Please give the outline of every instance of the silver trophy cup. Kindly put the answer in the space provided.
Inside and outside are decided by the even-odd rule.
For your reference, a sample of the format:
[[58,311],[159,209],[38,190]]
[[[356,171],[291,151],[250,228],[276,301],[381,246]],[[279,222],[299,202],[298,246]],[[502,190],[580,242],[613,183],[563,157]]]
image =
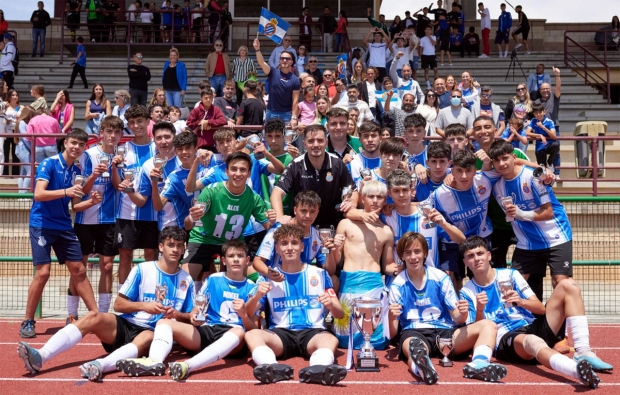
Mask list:
[[357,328],[362,334],[364,341],[360,348],[355,367],[358,372],[379,372],[378,358],[374,348],[370,341],[371,336],[379,325],[381,324],[380,319],[382,311],[382,305],[380,299],[371,299],[359,298],[353,300],[352,305],[353,322]]
[[[86,179],[84,176],[75,174],[72,180],[73,185],[79,185],[83,187],[85,183]],[[74,193],[74,195],[81,198],[84,196],[83,193]]]
[[[133,170],[124,170],[123,173],[124,179],[128,180],[133,182],[134,178],[134,174]],[[124,189],[124,192],[129,193],[135,192],[133,186],[129,186]]]
[[504,280],[498,280],[497,282],[500,293],[504,302],[503,304],[504,308],[510,308],[515,307],[515,303],[513,302],[506,302],[506,296],[509,291],[513,290],[513,283],[512,279],[506,279]]
[[354,191],[354,190],[353,186],[344,186],[341,192],[341,196],[342,202],[336,205],[335,207],[338,211],[339,210],[342,204],[346,202],[351,198]]
[[198,311],[195,318],[195,321],[200,322],[204,322],[206,319],[206,311],[209,304],[210,298],[208,295],[202,294],[197,294],[194,298],[194,304]]
[[[166,162],[167,162],[166,158],[155,157],[154,160],[154,168],[158,169],[162,169]],[[151,179],[151,181],[162,182],[164,178],[160,177],[150,177]]]
[[[109,167],[110,160],[109,156],[104,154],[105,155],[99,155],[99,162],[107,167]],[[104,178],[109,178],[110,176],[110,174],[108,170],[105,171],[105,172],[101,174],[101,177]]]
[[360,175],[364,180],[366,177],[370,177],[371,175],[372,174],[370,169],[366,168],[360,171]]
[[434,207],[432,201],[428,200],[425,200],[419,204],[419,207],[422,213],[426,220],[428,229],[429,228],[434,228],[438,225],[437,224],[431,221],[429,217],[431,212]]
[[439,365],[443,367],[452,367],[453,363],[448,357],[454,347],[452,338],[442,338],[438,336],[436,340],[438,349],[439,349],[440,353],[444,356],[442,360],[440,360]]
[[542,165],[539,165],[539,167],[536,167],[533,171],[533,176],[534,180],[540,183],[542,183],[542,178],[546,173],[546,166]]
[[[512,205],[514,204],[514,200],[512,196],[503,196],[499,198],[499,202],[504,209],[506,210],[508,206]],[[507,222],[514,222],[515,217],[507,216],[505,218]]]
[[[330,225],[330,228],[321,228],[318,226],[316,226],[319,236],[319,238],[323,244],[324,245],[329,239],[333,237],[334,233],[334,227]],[[322,247],[321,252],[324,254],[329,254],[330,250],[326,247]]]
[[[251,134],[247,139],[247,142],[246,147],[252,152],[254,152],[254,147],[255,149],[256,144],[261,143],[261,137],[255,134]],[[260,160],[264,158],[264,154],[262,153],[254,153],[254,157],[258,160]]]
[[162,303],[166,299],[168,288],[166,284],[162,284],[164,285],[157,285],[155,291],[155,298],[157,302]]
[[[201,207],[203,214],[202,213],[203,217],[207,207],[207,203],[205,202],[201,202],[196,200],[198,199],[193,199],[192,201],[193,207]],[[199,220],[194,221],[194,225],[202,227],[203,225],[203,223],[200,218]]]
[[[122,157],[124,161],[126,150],[126,146],[122,145],[116,147],[116,154]],[[125,165],[122,161],[121,163],[117,165],[117,168],[121,168],[121,169],[125,167]]]

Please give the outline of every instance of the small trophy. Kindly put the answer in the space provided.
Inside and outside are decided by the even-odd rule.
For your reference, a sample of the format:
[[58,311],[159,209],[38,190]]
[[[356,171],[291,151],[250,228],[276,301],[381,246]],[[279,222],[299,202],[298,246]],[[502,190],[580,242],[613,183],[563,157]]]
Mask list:
[[297,139],[299,135],[298,135],[296,131],[291,129],[287,129],[285,132],[284,137],[286,147],[287,146],[292,145]]
[[156,302],[162,303],[166,299],[168,288],[166,284],[162,284],[164,285],[156,285],[155,292],[155,296]]
[[[247,138],[247,144],[246,146],[252,153],[254,150],[255,145],[261,142],[261,138],[257,135],[253,134]],[[264,158],[264,154],[262,153],[254,153],[254,157],[258,160],[260,160]]]
[[351,198],[354,191],[354,190],[353,186],[349,185],[342,188],[341,194],[342,202],[336,205],[335,207],[338,211],[339,210],[342,204],[346,202]]
[[371,173],[371,169],[365,168],[360,171],[360,175],[364,180],[367,177],[371,177],[372,171]]
[[[133,182],[134,178],[134,171],[132,170],[124,170],[123,173],[124,179]],[[132,193],[135,191],[133,187],[134,186],[129,186],[124,189],[125,194],[126,193]]]
[[412,186],[415,187],[417,184],[418,179],[416,173],[412,171],[410,175],[411,177]]
[[[76,174],[75,173],[72,180],[72,184],[74,185],[78,185],[83,187],[85,183],[86,179],[84,176]],[[84,196],[83,193],[75,192],[74,195],[81,198]]]
[[429,219],[429,216],[434,207],[432,201],[430,200],[425,200],[419,204],[419,207],[423,215],[426,220],[428,229],[437,227],[437,224],[433,222]]
[[369,299],[359,298],[353,300],[352,305],[353,322],[357,328],[362,334],[364,341],[360,348],[355,367],[357,372],[379,372],[378,358],[374,348],[370,341],[371,336],[379,325],[381,324],[380,319],[382,311],[382,305],[380,299]]
[[503,304],[504,308],[511,308],[516,306],[517,305],[513,302],[505,302],[506,298],[506,294],[510,291],[513,290],[513,283],[511,278],[504,280],[499,280],[497,281],[500,292],[502,296]]
[[539,167],[536,167],[533,171],[533,176],[534,180],[540,183],[542,183],[542,178],[546,173],[546,166],[542,165],[539,165]]
[[[106,168],[109,167],[110,159],[108,155],[104,154],[98,157],[100,163],[106,166]],[[108,178],[111,176],[110,175],[109,171],[106,170],[105,172],[101,174],[101,177],[104,178]]]
[[[193,207],[199,207],[201,208],[203,213],[201,217],[203,217],[207,207],[207,203],[205,202],[201,202],[196,199],[193,199],[192,202]],[[197,226],[202,227],[203,225],[201,219],[197,219],[199,220],[194,221],[194,225]]]
[[196,313],[195,321],[200,322],[204,322],[206,319],[206,311],[209,304],[210,299],[209,295],[201,294],[197,294],[194,298],[194,304],[198,310],[197,315]]
[[[120,145],[116,147],[116,154],[122,157],[124,162],[126,150],[126,146],[124,145]],[[121,169],[125,167],[125,165],[122,161],[121,163],[117,165],[117,168],[121,168]]]
[[[166,162],[167,161],[166,158],[155,157],[154,160],[154,168],[156,169],[160,169],[160,171]],[[162,177],[158,177],[152,176],[151,178],[150,176],[151,181],[160,182],[164,181]]]
[[[508,206],[512,205],[514,204],[514,200],[512,196],[503,196],[499,198],[499,202],[504,209],[506,210]],[[514,222],[515,217],[507,216],[506,215],[505,220],[508,222]]]
[[[330,225],[330,228],[319,228],[319,226],[316,226],[319,236],[319,238],[324,245],[334,234],[334,227]],[[327,248],[323,246],[321,250],[322,254],[329,254],[330,250]]]
[[453,367],[453,362],[447,357],[452,351],[453,347],[454,347],[452,338],[442,338],[438,336],[436,340],[438,349],[439,349],[440,353],[444,356],[442,360],[440,360],[439,365],[443,367]]
[[405,150],[402,155],[401,157],[401,161],[408,161],[410,156],[410,154]]

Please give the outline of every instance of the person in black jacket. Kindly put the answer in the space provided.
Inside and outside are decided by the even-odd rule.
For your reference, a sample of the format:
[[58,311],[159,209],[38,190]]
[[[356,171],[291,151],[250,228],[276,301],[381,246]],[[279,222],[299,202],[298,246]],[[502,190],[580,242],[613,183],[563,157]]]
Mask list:
[[317,29],[323,36],[323,41],[321,51],[326,52],[333,53],[333,34],[337,27],[337,22],[334,16],[330,15],[330,8],[327,6],[325,6],[323,15],[319,17],[318,21],[321,25],[317,25]]
[[116,12],[120,10],[120,6],[116,2],[112,0],[105,0],[101,3],[104,11],[103,16],[103,23],[101,41],[104,42],[114,41],[115,33],[115,23],[117,19],[117,14]]
[[379,81],[374,80],[378,77],[379,73],[374,65],[366,69],[366,80],[358,83],[359,96],[359,100],[366,102],[369,106],[375,120],[380,120],[382,117],[383,110],[378,100],[376,100],[375,91],[382,91],[383,88]]
[[43,57],[45,52],[45,48],[46,28],[51,24],[51,20],[50,16],[48,12],[44,10],[44,4],[41,0],[38,3],[38,9],[34,11],[30,19],[33,27],[32,32],[33,42],[32,53],[31,57],[36,57],[37,47],[40,40],[40,57]]
[[148,91],[148,82],[151,78],[151,74],[149,68],[142,65],[143,55],[138,51],[134,56],[134,64],[127,67],[127,69],[129,80],[129,92],[131,96],[131,105],[139,104],[145,106],[146,106]]

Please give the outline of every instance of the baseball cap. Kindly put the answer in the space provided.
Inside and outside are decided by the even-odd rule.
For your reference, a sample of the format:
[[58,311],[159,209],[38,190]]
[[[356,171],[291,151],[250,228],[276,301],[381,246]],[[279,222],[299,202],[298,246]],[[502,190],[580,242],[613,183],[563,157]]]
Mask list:
[[5,33],[3,36],[4,39],[6,39],[10,40],[14,37],[9,33]]

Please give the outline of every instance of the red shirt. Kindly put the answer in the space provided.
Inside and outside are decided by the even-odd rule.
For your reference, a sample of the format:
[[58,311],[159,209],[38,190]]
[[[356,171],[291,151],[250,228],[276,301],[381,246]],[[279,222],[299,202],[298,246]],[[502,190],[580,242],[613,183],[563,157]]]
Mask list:
[[225,64],[224,66],[223,56],[221,53],[217,53],[217,59],[214,71],[214,75],[226,75]]

